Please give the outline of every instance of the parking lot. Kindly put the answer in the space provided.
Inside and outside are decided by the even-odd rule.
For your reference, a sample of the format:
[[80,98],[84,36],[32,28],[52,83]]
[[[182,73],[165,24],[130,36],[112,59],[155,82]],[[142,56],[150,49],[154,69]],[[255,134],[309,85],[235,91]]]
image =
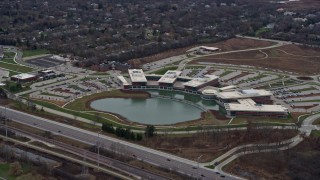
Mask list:
[[50,55],[51,56],[48,56],[32,59],[25,61],[28,63],[39,67],[46,68],[57,66],[64,63],[65,61],[61,60],[63,59],[58,58],[54,58],[54,57]]

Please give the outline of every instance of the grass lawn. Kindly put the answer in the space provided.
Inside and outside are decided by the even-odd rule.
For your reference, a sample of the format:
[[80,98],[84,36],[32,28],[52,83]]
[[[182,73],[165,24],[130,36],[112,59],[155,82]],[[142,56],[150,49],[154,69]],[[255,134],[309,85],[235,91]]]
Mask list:
[[86,108],[86,102],[96,99],[111,97],[116,97],[131,98],[148,97],[148,95],[146,94],[133,94],[125,93],[119,90],[115,90],[113,91],[107,91],[83,97],[84,98],[77,99],[74,101],[65,106],[66,108],[79,111],[88,111],[91,109]]
[[269,29],[264,27],[262,28],[261,28],[255,32],[255,35],[256,37],[259,36],[259,35],[267,32],[271,30]]
[[225,72],[224,72],[218,76],[222,77],[225,76],[233,72],[234,71],[227,70],[226,69]]
[[314,130],[311,132],[311,136],[316,137],[320,137],[320,131],[318,130]]
[[[3,163],[5,164],[0,164],[0,179],[1,177],[6,179],[9,180],[13,180],[17,178],[18,177],[9,174],[10,164],[11,163]],[[29,171],[30,171],[28,167],[24,165],[21,166],[23,171],[22,175],[28,172]]]
[[38,55],[47,54],[50,52],[47,50],[43,49],[40,49],[36,50],[27,50],[23,51],[23,57],[37,56]]
[[18,65],[16,64],[12,64],[4,63],[0,61],[0,67],[2,67],[2,68],[14,71],[17,71],[23,73],[27,73],[33,71],[33,69],[29,67],[25,66]]
[[318,119],[314,121],[313,124],[314,125],[320,125],[320,119]]
[[12,59],[14,58],[5,58],[0,61],[2,62],[11,63],[12,64],[16,64],[16,62]]
[[159,75],[163,75],[169,70],[175,70],[179,67],[175,66],[170,66],[172,67],[166,67],[158,70],[152,73],[154,73]]
[[8,163],[4,164],[0,164],[0,177],[10,180],[14,180],[15,178],[15,176],[9,175],[9,172],[10,164]]
[[15,53],[13,52],[4,52],[3,55],[4,53],[4,58],[6,58],[13,59],[15,55]]
[[291,117],[289,117],[286,119],[278,118],[262,117],[257,117],[251,116],[253,117],[247,116],[245,117],[237,117],[232,120],[231,124],[241,124],[246,123],[251,120],[251,122],[260,122],[258,123],[264,122],[281,123],[294,123],[297,121]]

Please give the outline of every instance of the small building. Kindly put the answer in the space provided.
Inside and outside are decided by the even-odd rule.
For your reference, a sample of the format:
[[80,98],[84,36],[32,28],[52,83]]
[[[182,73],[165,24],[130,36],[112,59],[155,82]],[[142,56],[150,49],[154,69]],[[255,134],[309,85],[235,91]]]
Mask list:
[[11,76],[11,80],[14,81],[22,83],[29,82],[37,80],[37,76],[32,74],[23,73],[21,74]]
[[38,71],[38,74],[39,76],[45,78],[43,79],[48,79],[56,77],[56,73],[52,70],[41,70],[43,71]]
[[126,79],[122,76],[118,76],[116,77],[120,80],[122,88],[123,89],[129,89],[130,87],[130,85]]

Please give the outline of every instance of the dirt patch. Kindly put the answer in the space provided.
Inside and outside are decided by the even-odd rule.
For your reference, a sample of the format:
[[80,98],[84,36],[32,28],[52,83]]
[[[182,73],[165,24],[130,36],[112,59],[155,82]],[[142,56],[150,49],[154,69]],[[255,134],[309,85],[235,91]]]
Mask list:
[[297,77],[297,79],[302,80],[309,81],[314,79],[311,77],[307,77],[303,76],[301,77]]
[[146,146],[179,156],[187,159],[194,160],[202,154],[201,162],[207,162],[212,160],[227,151],[233,148],[242,144],[254,143],[263,142],[272,142],[276,141],[277,136],[282,139],[288,139],[296,135],[296,130],[285,130],[263,129],[256,130],[252,129],[248,131],[229,131],[207,132],[204,130],[199,130],[199,133],[186,135],[177,135],[173,136],[167,135],[158,135],[155,137],[149,139],[145,139],[141,142],[139,144]]
[[[293,45],[287,45],[280,48],[276,48],[262,51],[268,55],[268,56],[264,58],[256,59],[261,56],[261,52],[257,51],[253,51],[237,53],[225,54],[226,55],[211,56],[202,58],[192,63],[203,62],[208,62],[228,64],[241,65],[248,65],[258,67],[275,69],[309,75],[316,74],[320,72],[320,53],[319,49],[305,47]],[[303,68],[300,67],[303,66]]]
[[320,138],[313,137],[307,139],[296,147],[292,149],[286,151],[282,151],[267,153],[253,154],[240,157],[231,163],[230,165],[226,166],[225,170],[232,173],[243,177],[247,179],[319,179],[320,157]]
[[315,105],[307,106],[292,106],[292,108],[299,108],[304,109],[308,109],[318,106],[318,104],[313,104]]
[[157,54],[143,58],[133,59],[129,60],[128,62],[136,67],[137,67],[143,64],[152,62],[160,60],[166,58],[179,55],[186,54],[186,51],[192,48],[199,46],[211,46],[216,47],[222,49],[222,51],[226,51],[239,50],[257,47],[263,47],[270,46],[273,44],[272,42],[256,40],[249,39],[243,38],[234,38],[220,42],[214,43],[200,44],[183,48],[176,49]]
[[211,57],[214,57],[216,59],[235,60],[257,60],[262,59],[266,57],[266,55],[259,51],[248,51],[246,52],[240,52],[227,54],[215,55]]
[[299,0],[301,1],[286,3],[287,4],[283,4],[286,9],[295,11],[296,10],[305,10],[314,9],[318,7],[320,7],[320,1],[318,0]]

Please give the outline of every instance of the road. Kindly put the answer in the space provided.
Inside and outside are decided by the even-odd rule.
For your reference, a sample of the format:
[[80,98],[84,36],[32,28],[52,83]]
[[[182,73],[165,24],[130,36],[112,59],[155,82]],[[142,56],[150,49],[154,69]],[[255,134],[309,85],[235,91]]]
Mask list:
[[[45,137],[36,135],[32,133],[11,127],[9,127],[10,131],[15,132],[15,133],[25,137],[29,137],[30,139],[34,139],[47,144],[56,148],[59,148],[83,158],[88,160],[95,161],[97,160],[97,153],[96,153],[64,143],[59,141],[55,141],[54,139],[49,139]],[[133,177],[140,177],[137,179],[155,180],[153,179],[162,180],[170,179],[147,171],[130,165],[120,161],[101,155],[100,156],[100,164],[117,170],[120,172],[131,175]]]
[[[193,161],[169,154],[124,141],[106,136],[100,135],[99,141],[105,149],[113,150],[116,149],[118,153],[130,156],[134,156],[139,159],[154,165],[173,170],[190,176],[196,178],[201,179],[223,179],[217,174],[215,174],[215,170],[204,167],[198,166],[198,163]],[[87,144],[94,145],[98,142],[98,134],[74,127],[60,123],[14,110],[8,108],[0,107],[0,111],[2,114],[6,114],[7,118],[17,122],[38,128],[44,130],[50,131],[53,133],[61,135]],[[234,179],[234,178],[226,176],[224,179]]]

